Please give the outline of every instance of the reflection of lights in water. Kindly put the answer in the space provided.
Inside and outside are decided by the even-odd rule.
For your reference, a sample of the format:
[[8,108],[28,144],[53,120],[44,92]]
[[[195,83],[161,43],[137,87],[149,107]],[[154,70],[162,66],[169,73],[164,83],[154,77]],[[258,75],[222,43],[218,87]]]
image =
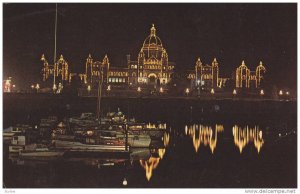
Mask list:
[[250,142],[253,142],[256,149],[259,154],[264,142],[262,135],[262,132],[257,125],[253,128],[250,128],[247,126],[242,129],[242,128],[235,125],[232,130],[233,132],[234,141],[235,145],[239,148],[240,153],[242,153],[243,148]]
[[160,159],[163,159],[164,155],[166,150],[164,149],[158,149],[158,154]]
[[209,145],[211,152],[214,153],[215,147],[216,149],[217,139],[217,133],[220,132],[224,131],[224,129],[223,125],[216,125],[214,131],[214,133],[212,127],[208,126],[200,125],[193,125],[191,126],[185,126],[185,134],[190,136],[193,140],[193,145],[195,149],[196,152],[198,152],[200,145],[203,144],[204,146],[208,146]]
[[127,186],[128,182],[127,182],[126,178],[124,178],[122,184],[124,185],[122,186]]
[[162,149],[158,149],[158,153],[159,157],[157,158],[152,156],[147,160],[140,160],[140,165],[145,169],[146,173],[146,177],[148,181],[151,179],[152,175],[152,171],[157,168],[160,161],[163,157],[165,153],[166,150],[164,148]]
[[170,137],[170,135],[166,132],[165,131],[163,138],[163,142],[165,147],[169,145]]

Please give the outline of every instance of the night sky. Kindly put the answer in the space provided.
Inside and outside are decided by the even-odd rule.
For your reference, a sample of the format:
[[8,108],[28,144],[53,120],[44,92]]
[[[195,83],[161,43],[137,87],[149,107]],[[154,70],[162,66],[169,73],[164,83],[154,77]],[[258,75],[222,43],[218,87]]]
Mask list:
[[[231,77],[232,72],[245,60],[247,66],[254,70],[261,59],[265,65],[268,77],[274,85],[288,87],[296,89],[297,73],[297,4],[235,4],[231,3],[221,4],[205,4],[201,3],[195,4],[148,4],[144,3],[136,4],[97,4],[58,4],[57,55],[63,54],[64,58],[68,61],[72,72],[85,72],[85,60],[90,52],[95,60],[102,60],[107,53],[112,66],[126,67],[126,55],[131,53],[131,59],[136,60],[144,40],[149,34],[152,23],[154,23],[159,36],[169,55],[169,61],[175,61],[177,71],[193,69],[197,58],[201,56],[202,62],[210,64],[215,56],[219,63],[221,77]],[[40,82],[42,63],[39,58],[44,53],[48,62],[53,62],[54,38],[55,4],[44,3],[40,4],[13,4],[3,4],[3,77],[12,76],[17,86],[28,87],[33,83]]]

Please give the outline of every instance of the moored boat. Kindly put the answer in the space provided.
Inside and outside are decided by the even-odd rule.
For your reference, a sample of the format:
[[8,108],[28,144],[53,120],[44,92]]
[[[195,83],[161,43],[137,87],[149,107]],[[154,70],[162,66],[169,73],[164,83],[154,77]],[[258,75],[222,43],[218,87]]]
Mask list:
[[26,159],[30,159],[47,160],[56,159],[63,156],[64,152],[65,151],[50,149],[44,145],[34,144],[30,144],[32,145],[27,145],[24,150],[20,150],[19,154],[20,158]]

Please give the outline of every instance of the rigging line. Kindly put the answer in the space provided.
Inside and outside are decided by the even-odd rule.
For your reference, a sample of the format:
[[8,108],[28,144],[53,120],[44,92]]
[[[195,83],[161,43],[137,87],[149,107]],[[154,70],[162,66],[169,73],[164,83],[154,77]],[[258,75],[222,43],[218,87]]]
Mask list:
[[56,56],[56,51],[57,37],[57,2],[56,4],[56,8],[55,23],[55,32],[54,36],[55,40],[54,45],[54,59],[53,57],[54,63],[54,83],[53,88],[55,85],[55,70]]

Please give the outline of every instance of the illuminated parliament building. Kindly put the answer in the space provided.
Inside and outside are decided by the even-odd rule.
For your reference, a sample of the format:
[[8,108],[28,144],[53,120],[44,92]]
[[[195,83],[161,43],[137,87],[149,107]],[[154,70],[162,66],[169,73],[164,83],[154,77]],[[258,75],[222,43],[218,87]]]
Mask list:
[[[155,27],[153,23],[149,34],[144,41],[136,60],[131,60],[130,55],[127,55],[127,65],[120,67],[112,66],[107,55],[106,54],[102,60],[95,60],[91,54],[88,55],[85,64],[85,72],[77,74],[75,73],[70,73],[68,62],[62,56],[52,65],[49,64],[44,55],[42,55],[41,59],[43,63],[42,74],[42,78],[44,82],[50,82],[54,90],[60,91],[64,85],[71,82],[73,76],[78,76],[84,88],[96,89],[100,79],[102,84],[111,87],[127,88],[148,87],[152,88],[165,87],[172,79],[174,72],[175,63],[169,61],[168,54],[162,43],[161,39],[157,35]],[[219,90],[225,87],[227,82],[231,80],[235,82],[233,87],[238,88],[260,88],[262,84],[266,70],[261,61],[254,71],[251,71],[246,65],[244,61],[242,63],[235,71],[235,76],[228,78],[222,78],[220,75],[220,69],[219,64],[216,58],[213,59],[211,65],[207,64],[203,64],[200,57],[196,60],[193,71],[187,71],[186,77],[190,84],[189,86],[191,90],[201,88],[205,90]]]
[[[107,54],[102,61],[94,60],[90,54],[87,58],[85,65],[85,73],[79,74],[80,80],[85,84],[92,86],[98,83],[101,78],[104,84],[115,85],[121,85],[138,86],[136,85],[147,86],[165,85],[171,80],[171,76],[173,73],[175,64],[173,62],[169,62],[168,54],[162,43],[161,39],[157,35],[154,23],[150,29],[150,33],[144,41],[141,49],[137,57],[137,60],[131,60],[130,55],[127,55],[127,67],[122,68],[120,67],[115,67],[110,64]],[[43,55],[41,60],[45,63],[44,64],[42,72],[43,76],[43,81],[45,81],[49,78],[56,79],[57,84],[71,81],[72,75],[68,75],[68,63],[61,57],[54,65],[50,66]]]

